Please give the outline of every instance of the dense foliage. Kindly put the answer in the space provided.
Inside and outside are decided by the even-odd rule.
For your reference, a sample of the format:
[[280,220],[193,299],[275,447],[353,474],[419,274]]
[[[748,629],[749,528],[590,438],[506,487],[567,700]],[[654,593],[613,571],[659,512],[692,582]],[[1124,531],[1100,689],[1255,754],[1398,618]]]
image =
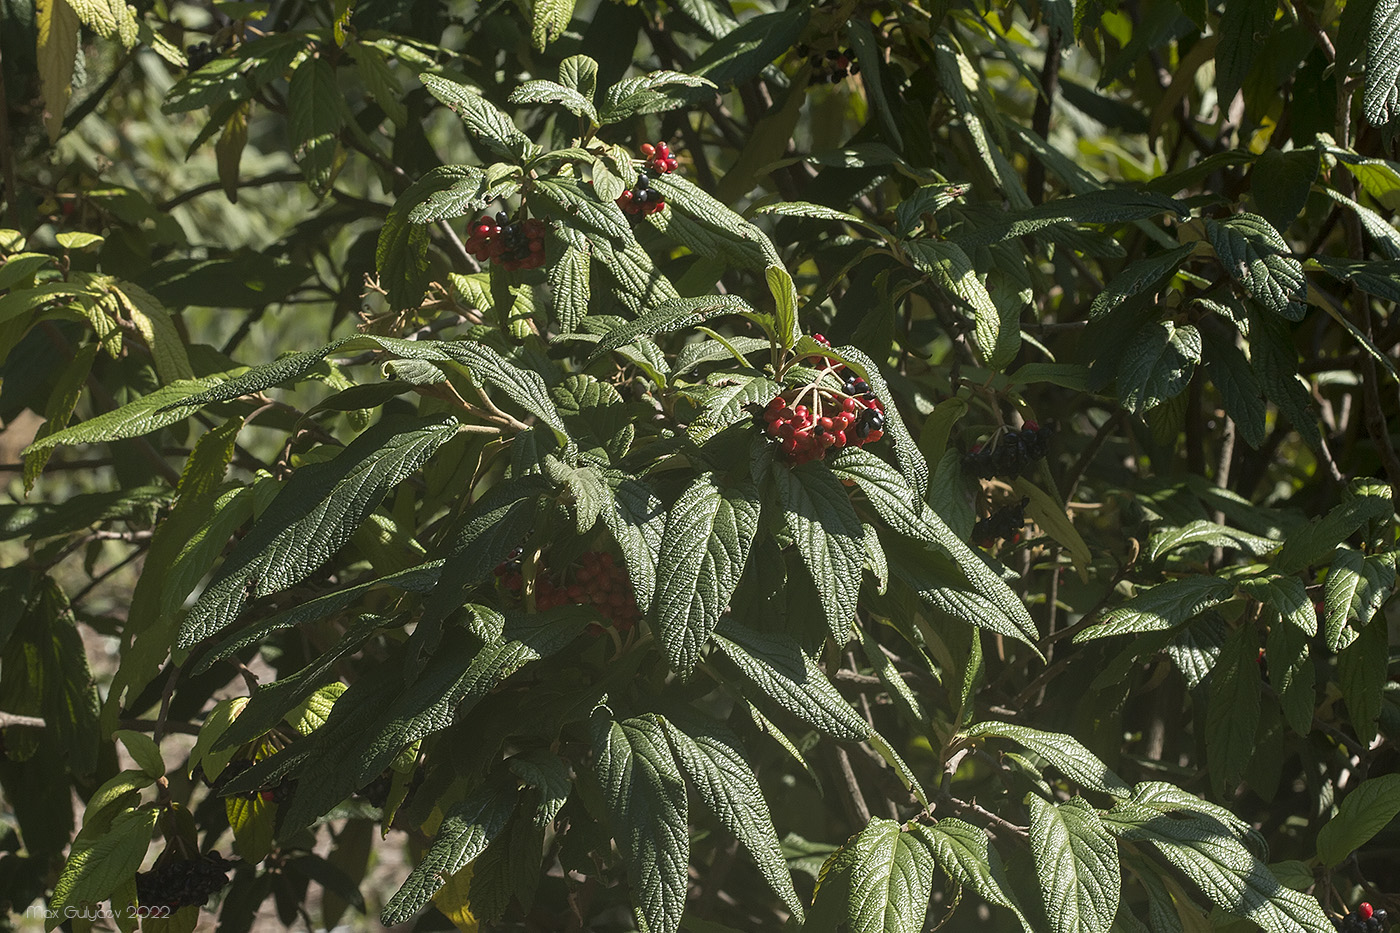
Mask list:
[[[1396,589],[1400,200],[1400,2],[1229,0],[746,3],[706,0],[430,4],[379,0],[190,3],[0,1],[0,413],[7,440],[38,420],[0,502],[0,904],[57,925],[180,930],[247,930],[265,909],[286,924],[478,929],[911,933],[936,927],[1065,933],[1369,929],[1400,913],[1400,683],[1387,604]],[[372,866],[405,849],[408,862],[383,891]]]

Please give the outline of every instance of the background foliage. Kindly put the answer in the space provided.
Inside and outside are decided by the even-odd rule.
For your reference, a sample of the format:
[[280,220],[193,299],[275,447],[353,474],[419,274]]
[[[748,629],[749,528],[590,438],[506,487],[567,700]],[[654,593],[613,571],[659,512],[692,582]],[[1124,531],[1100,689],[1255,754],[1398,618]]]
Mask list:
[[[39,901],[59,920],[109,904],[114,922],[192,930],[202,914],[168,889],[172,866],[231,861],[203,920],[233,932],[273,914],[284,924],[523,930],[813,930],[1324,931],[1361,901],[1400,911],[1400,687],[1394,675],[1399,316],[1400,3],[1176,0],[773,4],[709,0],[427,4],[386,1],[183,4],[5,0],[1,4],[0,414],[8,490],[0,504],[0,898],[12,918]],[[763,431],[763,408],[776,396],[884,406],[884,438],[795,467]],[[542,221],[543,267],[508,269],[472,238],[477,217]],[[642,218],[615,203],[645,170],[667,207]],[[666,140],[679,169],[654,172],[639,147]]]

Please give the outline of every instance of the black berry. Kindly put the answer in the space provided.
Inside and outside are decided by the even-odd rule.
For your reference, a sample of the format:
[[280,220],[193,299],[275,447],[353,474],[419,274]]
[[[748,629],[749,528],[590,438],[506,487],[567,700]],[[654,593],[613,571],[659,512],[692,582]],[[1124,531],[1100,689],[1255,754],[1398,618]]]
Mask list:
[[228,884],[227,872],[236,864],[220,857],[216,850],[207,854],[193,859],[173,858],[167,859],[163,856],[150,871],[137,873],[135,879],[138,904],[144,908],[167,908],[173,911],[183,907],[204,906],[210,897]]
[[1025,522],[1024,511],[1030,500],[1024,496],[1019,502],[1001,507],[982,520],[976,523],[972,532],[972,542],[981,547],[991,547],[997,539],[1004,539],[1011,543],[1019,542],[1021,530]]

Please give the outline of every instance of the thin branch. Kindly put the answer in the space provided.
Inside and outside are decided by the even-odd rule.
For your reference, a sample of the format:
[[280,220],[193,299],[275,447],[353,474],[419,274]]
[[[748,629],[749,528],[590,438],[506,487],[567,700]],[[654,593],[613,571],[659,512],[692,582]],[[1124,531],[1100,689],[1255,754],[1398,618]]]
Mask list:
[[[225,191],[225,184],[220,181],[213,181],[187,190],[171,198],[156,205],[156,210],[165,213],[189,201],[206,194]],[[238,180],[235,187],[239,189],[257,187],[273,184],[296,182],[302,181],[303,175],[299,172],[278,172],[255,178]]]
[[8,713],[0,711],[0,729],[19,726],[43,728],[47,725],[45,719],[38,717]]

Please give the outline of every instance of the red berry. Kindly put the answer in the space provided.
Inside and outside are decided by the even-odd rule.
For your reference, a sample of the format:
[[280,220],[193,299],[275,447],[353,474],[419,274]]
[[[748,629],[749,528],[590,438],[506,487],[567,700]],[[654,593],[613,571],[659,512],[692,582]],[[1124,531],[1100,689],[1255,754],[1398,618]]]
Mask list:
[[1369,920],[1372,916],[1374,912],[1373,906],[1365,901],[1358,906],[1357,913],[1362,920]]
[[640,146],[640,150],[644,157],[649,159],[655,155],[657,151],[656,147],[655,147],[649,143],[644,143]]
[[879,441],[883,436],[883,431],[878,429],[870,431],[866,439],[866,443],[873,443]]

